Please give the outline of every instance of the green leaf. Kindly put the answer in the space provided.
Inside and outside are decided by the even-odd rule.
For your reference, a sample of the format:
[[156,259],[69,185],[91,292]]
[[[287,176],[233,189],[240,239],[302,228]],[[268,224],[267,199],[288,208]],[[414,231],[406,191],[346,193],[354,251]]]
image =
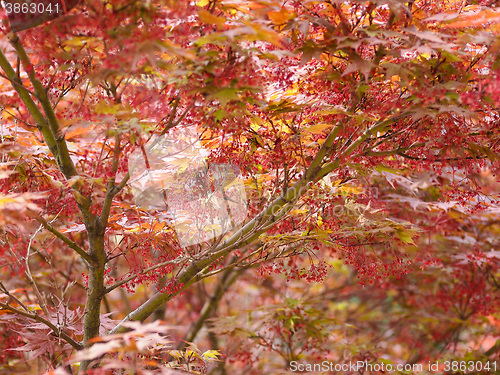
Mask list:
[[286,297],[285,299],[285,303],[288,308],[293,309],[297,307],[300,303],[300,301],[295,299]]

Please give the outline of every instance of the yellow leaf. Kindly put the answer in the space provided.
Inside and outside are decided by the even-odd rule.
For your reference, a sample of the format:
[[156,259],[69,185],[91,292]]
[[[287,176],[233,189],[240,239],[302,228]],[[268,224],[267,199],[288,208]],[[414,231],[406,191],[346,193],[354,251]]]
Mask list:
[[407,231],[402,230],[398,230],[396,233],[400,239],[402,241],[407,244],[415,244],[412,238],[412,233]]
[[108,104],[104,101],[99,101],[94,110],[98,114],[115,114],[120,110],[121,106],[121,104],[110,105]]
[[220,355],[219,351],[215,350],[206,350],[202,355],[205,359],[218,360],[218,358]]
[[63,42],[64,46],[66,46],[74,48],[80,48],[86,44],[95,40],[97,39],[93,37],[81,36],[83,37],[74,37]]
[[309,127],[303,130],[303,134],[322,134],[323,132],[323,130],[330,128],[334,126],[334,124],[320,123],[321,124],[316,124]]
[[365,190],[360,187],[358,187],[350,185],[343,185],[345,186],[340,186],[337,190],[337,191],[348,194],[360,194],[364,192],[364,191]]
[[323,222],[321,215],[318,215],[317,223],[319,227],[320,226],[324,223]]

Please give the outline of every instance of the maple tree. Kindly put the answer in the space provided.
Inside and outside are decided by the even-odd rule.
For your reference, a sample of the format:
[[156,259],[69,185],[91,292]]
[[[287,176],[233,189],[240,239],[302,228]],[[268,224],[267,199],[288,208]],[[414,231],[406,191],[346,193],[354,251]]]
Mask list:
[[0,257],[3,274],[0,278],[1,372],[8,373],[170,373],[174,371],[252,374],[290,372],[292,363],[367,361],[372,364],[414,365],[449,360],[473,362],[473,369],[452,369],[449,373],[494,373],[500,347],[498,218],[499,204],[500,10],[496,1],[415,0],[337,1],[280,1],[201,0],[197,2],[110,0],[85,0],[60,17],[39,25],[44,19],[25,23],[3,15],[0,61],[0,153]]

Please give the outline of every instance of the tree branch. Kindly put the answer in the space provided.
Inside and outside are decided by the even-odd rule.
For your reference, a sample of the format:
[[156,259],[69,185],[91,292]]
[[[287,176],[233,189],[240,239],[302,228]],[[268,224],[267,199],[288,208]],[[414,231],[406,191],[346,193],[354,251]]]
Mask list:
[[156,264],[145,269],[140,272],[133,275],[129,276],[124,279],[119,281],[112,285],[106,288],[104,292],[106,294],[119,287],[125,284],[139,276],[155,270],[166,265],[173,264],[177,264],[181,263],[187,259],[187,258],[183,257],[185,258],[178,258],[174,260],[162,262],[163,263]]
[[308,168],[305,174],[305,179],[310,179],[312,175],[318,172],[324,159],[324,158],[331,149],[336,138],[342,126],[341,124],[338,124],[328,136],[325,140],[321,147],[316,156]]
[[85,250],[80,247],[73,241],[60,232],[45,220],[43,217],[40,216],[36,218],[43,226],[46,229],[67,244],[70,248],[74,250],[84,259],[89,263],[93,263],[93,259]]
[[113,157],[111,173],[112,174],[110,179],[108,182],[104,201],[103,206],[99,219],[102,226],[107,226],[109,216],[111,208],[113,198],[118,192],[115,188],[116,172],[117,174],[120,152],[121,154],[121,136],[119,133],[115,138],[115,145],[113,153]]
[[321,179],[334,170],[340,165],[341,160],[351,155],[354,150],[358,148],[368,137],[394,123],[413,114],[413,112],[405,112],[404,114],[398,115],[386,120],[377,123],[370,127],[364,132],[352,143],[343,151],[341,156],[334,161],[327,164],[323,166],[316,176],[315,181],[317,181]]
[[402,147],[395,149],[383,151],[367,151],[362,154],[365,156],[383,156],[398,155],[403,156],[404,151],[407,151],[416,148],[424,146],[426,144],[423,142],[419,142],[407,147]]
[[57,154],[57,149],[55,137],[49,129],[45,118],[31,97],[29,90],[24,86],[17,75],[2,51],[0,49],[0,67],[2,68],[9,80],[17,82],[13,87],[17,92],[33,118],[38,128],[41,132],[50,150],[54,155]]
[[5,75],[0,73],[0,77],[1,77],[7,80],[14,86],[19,86],[20,88],[24,88],[27,92],[38,99],[36,95],[36,94],[29,90],[21,83],[16,80],[12,79]]
[[[17,91],[21,99],[34,119],[36,124],[55,159],[58,166],[61,171],[68,180],[72,177],[79,175],[69,154],[64,136],[59,130],[59,125],[53,109],[44,87],[36,77],[34,68],[25,50],[16,34],[12,33],[9,38],[10,42],[15,49],[19,59],[22,63],[35,90],[35,93],[45,113],[46,118],[42,113],[31,97],[30,93],[14,70],[2,51],[0,51],[0,66],[3,70],[10,81],[18,82],[12,87]],[[86,225],[93,225],[94,216],[90,211],[90,200],[74,190],[74,196],[82,214]],[[73,186],[76,190],[80,184],[79,182]]]
[[31,273],[29,262],[30,252],[33,240],[37,234],[41,229],[41,225],[35,232],[34,234],[30,236],[29,242],[28,244],[27,253],[25,257],[25,270],[24,272],[27,278],[29,283],[33,288],[33,290],[38,300],[40,306],[45,315],[50,316],[46,303],[42,296],[34,279]]
[[177,109],[180,99],[181,98],[177,97],[174,102],[173,108],[167,124],[163,130],[160,134],[160,136],[162,136],[168,132],[168,130],[169,130],[175,127],[180,124],[190,110],[193,108],[194,104],[189,105],[180,116],[178,120],[174,122],[177,110]]
[[485,355],[489,357],[490,357],[494,354],[500,350],[500,339],[498,339],[492,347],[485,352]]
[[59,328],[49,321],[45,319],[37,314],[15,308],[7,304],[0,302],[0,309],[10,311],[16,314],[32,319],[36,321],[44,324],[52,330],[54,335],[64,340],[72,346],[75,350],[80,350],[84,347],[74,340]]
[[[58,121],[47,94],[46,90],[36,76],[34,68],[27,54],[18,37],[15,33],[12,33],[9,39],[10,43],[14,47],[27,74],[43,109],[51,132],[56,142],[56,147],[57,153],[54,155],[62,172],[67,179],[79,175],[70,157],[64,137],[60,130]],[[46,121],[41,126],[47,126]],[[9,73],[7,76],[11,78]]]
[[178,95],[174,100],[173,108],[171,113],[167,124],[163,130],[160,134],[160,136],[164,135],[167,131],[173,127],[172,125],[176,114],[178,105],[180,100],[180,98]]
[[212,313],[227,290],[236,280],[243,270],[234,271],[234,268],[229,268],[222,274],[215,290],[211,298],[207,300],[201,310],[197,321],[192,324],[185,336],[178,349],[181,350],[185,348],[187,344],[186,341],[191,342],[194,340],[206,321],[212,314]]

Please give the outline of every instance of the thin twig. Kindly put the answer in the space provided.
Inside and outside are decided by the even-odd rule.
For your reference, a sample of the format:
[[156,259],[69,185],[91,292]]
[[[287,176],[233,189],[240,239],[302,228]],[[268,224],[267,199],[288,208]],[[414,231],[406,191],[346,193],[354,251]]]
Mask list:
[[418,142],[420,143],[415,143],[410,146],[406,147],[402,147],[385,151],[367,151],[362,154],[365,156],[383,156],[398,155],[402,156],[402,153],[409,150],[420,147],[425,146],[425,142]]
[[110,286],[105,289],[104,294],[106,294],[119,287],[125,284],[139,276],[155,270],[161,267],[171,264],[177,264],[181,263],[186,260],[187,260],[187,256],[182,258],[177,258],[174,260],[166,261],[149,267],[140,271],[140,272],[133,275],[129,276],[122,280]]
[[72,346],[75,350],[80,350],[84,347],[82,345],[74,340],[59,328],[49,321],[38,315],[38,314],[17,309],[7,304],[0,302],[0,308],[3,310],[7,310],[19,315],[32,319],[36,321],[44,324],[52,330],[54,335],[64,340]]
[[5,75],[1,73],[0,72],[0,77],[1,77],[9,81],[13,86],[17,86],[25,90],[34,97],[38,99],[39,99],[37,95],[33,92],[25,87],[22,83],[18,82],[14,79],[12,79]]
[[27,306],[15,296],[12,294],[10,292],[0,280],[0,291],[17,302],[25,311],[30,312],[31,312]]
[[41,229],[42,225],[40,226],[30,238],[28,246],[27,253],[25,259],[25,274],[28,279],[28,282],[31,284],[39,302],[40,307],[46,316],[50,316],[48,309],[45,302],[31,273],[29,263],[30,251],[32,242],[34,238]]
[[74,250],[84,259],[89,263],[93,263],[93,259],[85,250],[80,247],[73,241],[60,232],[45,220],[43,217],[40,216],[36,218],[42,225],[46,229],[67,244],[70,248]]

